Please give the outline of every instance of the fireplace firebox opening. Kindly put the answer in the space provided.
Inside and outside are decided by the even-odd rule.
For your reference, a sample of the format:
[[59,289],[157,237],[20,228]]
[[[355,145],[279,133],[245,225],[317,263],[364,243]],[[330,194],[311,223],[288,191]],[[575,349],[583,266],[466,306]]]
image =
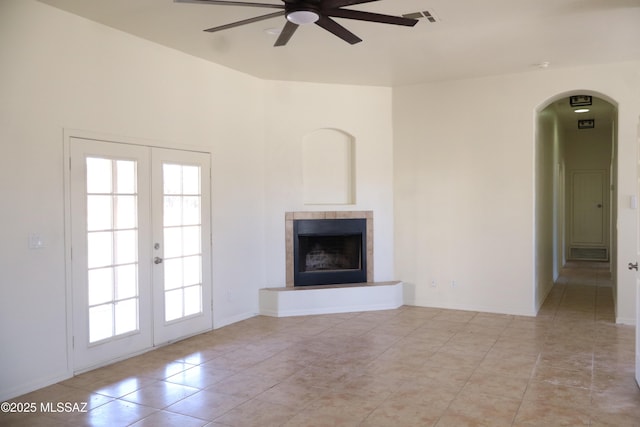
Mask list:
[[367,255],[366,240],[367,232],[366,227],[367,223],[366,219],[314,219],[312,220],[295,220],[293,226],[294,242],[294,286],[303,286],[354,283],[367,282]]

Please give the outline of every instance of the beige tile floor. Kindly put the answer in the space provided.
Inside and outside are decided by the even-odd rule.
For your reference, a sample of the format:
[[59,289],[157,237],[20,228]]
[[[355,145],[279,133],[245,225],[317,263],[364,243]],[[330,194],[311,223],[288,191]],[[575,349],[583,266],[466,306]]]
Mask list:
[[598,264],[568,266],[536,318],[412,307],[386,311],[286,318],[255,317],[73,378],[15,399],[21,402],[87,402],[89,409],[86,413],[39,413],[31,415],[0,415],[0,425],[49,426],[261,426],[494,426],[640,426],[640,391],[634,381],[634,328],[614,324],[612,293],[608,271]]

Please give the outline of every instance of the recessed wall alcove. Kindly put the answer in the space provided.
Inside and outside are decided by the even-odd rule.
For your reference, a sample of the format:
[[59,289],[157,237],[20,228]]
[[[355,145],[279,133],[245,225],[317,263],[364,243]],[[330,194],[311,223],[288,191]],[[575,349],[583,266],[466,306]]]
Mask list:
[[338,129],[318,129],[305,135],[302,141],[303,198],[305,205],[342,205],[355,203],[354,164],[354,137]]

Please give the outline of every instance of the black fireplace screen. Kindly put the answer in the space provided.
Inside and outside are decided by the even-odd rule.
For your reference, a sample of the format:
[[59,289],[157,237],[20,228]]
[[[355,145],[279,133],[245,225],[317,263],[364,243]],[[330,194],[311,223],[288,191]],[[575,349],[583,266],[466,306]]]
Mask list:
[[335,219],[331,220],[294,220],[294,286],[333,284],[366,282],[366,219]]
[[359,233],[355,235],[333,236],[299,236],[299,264],[298,268],[300,272],[322,271],[359,270],[361,267],[361,257],[362,237]]

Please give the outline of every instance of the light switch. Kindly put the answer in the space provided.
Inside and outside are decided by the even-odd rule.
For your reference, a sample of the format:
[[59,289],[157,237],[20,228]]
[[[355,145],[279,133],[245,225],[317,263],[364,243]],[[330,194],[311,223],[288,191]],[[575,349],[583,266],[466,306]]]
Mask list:
[[40,249],[45,247],[45,244],[43,239],[41,235],[37,233],[31,233],[29,236],[29,249]]

